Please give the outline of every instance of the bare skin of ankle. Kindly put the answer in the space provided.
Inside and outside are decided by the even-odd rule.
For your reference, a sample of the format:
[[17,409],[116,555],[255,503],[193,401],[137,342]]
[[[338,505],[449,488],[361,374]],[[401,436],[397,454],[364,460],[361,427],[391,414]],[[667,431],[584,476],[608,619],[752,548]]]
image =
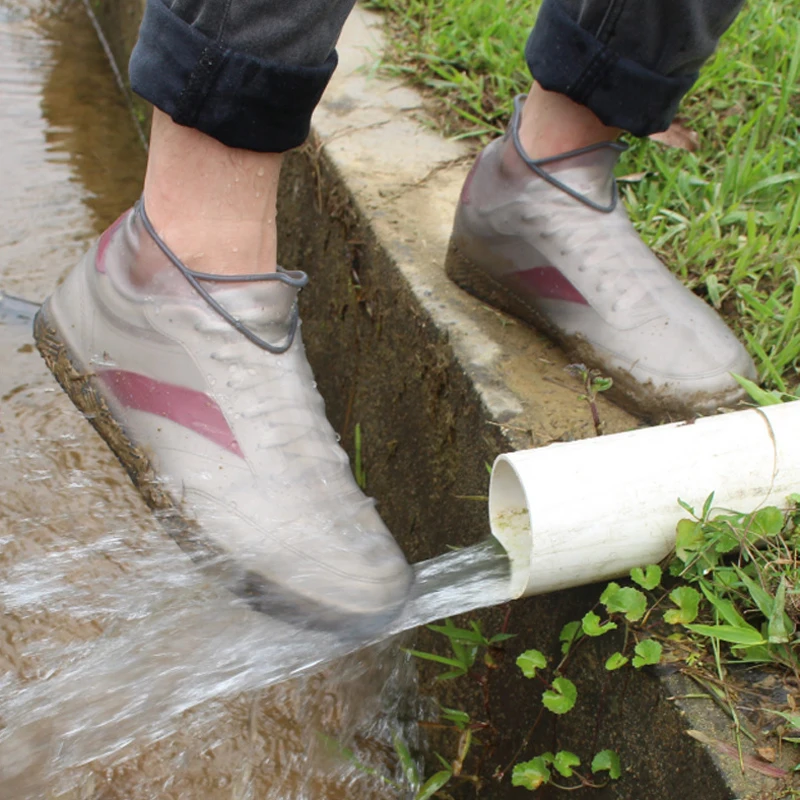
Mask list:
[[[167,115],[156,109],[154,113],[144,189],[145,208],[154,228],[171,249],[190,269],[215,274],[250,274],[276,271],[277,246],[276,207],[282,155],[231,148],[196,130],[175,124]],[[139,274],[138,279],[145,280],[150,276]]]
[[524,104],[519,133],[521,143],[527,155],[533,159],[546,158],[603,141],[613,141],[622,133],[621,129],[606,126],[586,107],[576,103],[564,95],[544,90],[540,85],[534,82]]

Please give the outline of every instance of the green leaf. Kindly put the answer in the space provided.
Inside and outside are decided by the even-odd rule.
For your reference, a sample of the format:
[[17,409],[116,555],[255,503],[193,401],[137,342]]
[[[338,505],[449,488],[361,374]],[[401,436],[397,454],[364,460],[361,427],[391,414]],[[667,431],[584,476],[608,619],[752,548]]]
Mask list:
[[647,566],[644,571],[638,567],[633,568],[630,573],[630,576],[633,581],[646,590],[651,590],[655,588],[660,584],[662,576],[662,571],[660,566],[651,564]]
[[443,719],[453,723],[459,730],[463,730],[470,722],[470,715],[466,712],[462,710],[448,708],[446,707],[440,706],[441,715]]
[[452,776],[452,769],[438,771],[426,781],[415,796],[415,800],[429,800],[434,794],[448,783]]
[[581,622],[583,633],[591,637],[601,636],[608,632],[617,628],[617,624],[609,620],[602,624],[599,616],[593,612],[588,612],[583,618]]
[[775,596],[773,609],[768,621],[767,633],[769,642],[774,644],[785,643],[789,641],[791,635],[794,631],[794,626],[785,612],[786,582],[785,576],[782,576]]
[[708,520],[712,509],[715,494],[713,491],[707,498],[704,504],[702,512],[701,519]]
[[621,765],[618,755],[612,750],[607,749],[597,753],[594,758],[591,765],[591,769],[594,774],[603,771],[607,771],[611,779],[615,780],[621,778]]
[[439,752],[434,752],[435,756],[442,766],[447,770],[451,770],[451,765]]
[[759,631],[751,626],[741,627],[729,625],[717,625],[691,624],[684,626],[689,630],[695,633],[712,638],[715,638],[732,644],[749,646],[767,644]]
[[632,663],[635,668],[640,668],[644,666],[658,664],[661,658],[662,652],[662,647],[660,643],[652,639],[645,639],[636,644],[634,649],[635,655]]
[[393,739],[394,748],[400,761],[407,784],[415,790],[419,786],[420,778],[416,763],[413,760],[406,744],[399,735],[395,735]]
[[679,559],[685,563],[690,559],[692,555],[702,548],[704,540],[703,528],[701,523],[693,520],[684,519],[679,521],[677,525],[676,548],[676,554]]
[[605,663],[605,669],[608,671],[612,671],[621,668],[630,660],[620,652],[616,652],[610,656]]
[[544,692],[542,699],[544,706],[553,713],[560,715],[568,712],[574,707],[577,697],[577,690],[574,684],[569,679],[562,677],[558,677],[553,680],[551,689]]
[[460,678],[467,674],[463,669],[447,671],[436,676],[435,681],[445,681],[457,678]]
[[740,579],[745,585],[754,603],[765,618],[769,619],[773,613],[774,603],[774,598],[758,583],[739,567],[735,565],[734,567]]
[[546,667],[547,663],[546,657],[539,651],[535,649],[531,649],[522,653],[516,660],[516,664],[521,670],[524,676],[528,678],[533,678],[536,674],[537,669],[542,669]]
[[613,380],[609,377],[599,376],[592,379],[591,386],[592,390],[597,393],[604,392],[610,389],[613,385]]
[[678,497],[678,505],[682,508],[693,517],[696,517],[695,511],[693,507]]
[[488,642],[479,629],[468,630],[456,627],[450,619],[446,619],[444,625],[428,625],[427,628],[432,631],[446,636],[452,643],[453,641],[466,644],[487,645]]
[[574,753],[567,751],[558,751],[555,755],[553,761],[554,768],[564,777],[571,777],[573,774],[573,767],[580,766],[580,759]]
[[736,659],[737,663],[767,664],[774,663],[773,654],[767,646],[763,645],[758,645],[754,646],[737,646],[736,653]]
[[537,757],[525,762],[518,763],[514,766],[512,774],[512,785],[522,787],[534,791],[544,784],[548,783],[551,778],[551,774],[543,757]]
[[563,643],[561,649],[562,654],[566,655],[574,642],[583,635],[580,621],[572,621],[564,625],[559,635],[559,641]]
[[620,590],[620,585],[615,582],[609,582],[600,597],[599,602],[604,605],[605,605],[614,594]]
[[517,634],[504,633],[500,633],[493,636],[488,640],[489,645],[493,645],[498,644],[511,639],[516,638]]
[[732,376],[745,390],[751,399],[760,406],[766,406],[782,403],[780,396],[774,393],[763,389],[752,381],[735,373],[731,373]]
[[751,531],[762,536],[774,536],[778,534],[782,531],[784,524],[784,516],[781,510],[774,506],[770,506],[761,509],[754,514],[752,522]]
[[[709,588],[705,582],[701,582],[700,587],[706,598],[726,623],[735,627],[743,627],[747,625],[746,621],[738,612],[734,604],[730,600],[720,597]],[[715,573],[715,579],[718,574]]]
[[[641,591],[632,587],[620,587],[612,582],[601,597],[601,602],[606,608],[609,614],[616,613],[622,613],[628,621],[633,622],[641,619],[645,614],[647,607],[647,599]],[[614,591],[609,591],[612,587],[616,587]]]
[[687,586],[682,586],[673,590],[669,596],[672,601],[678,608],[669,610],[665,612],[664,617],[665,621],[670,624],[685,624],[692,623],[697,617],[700,599],[700,594],[694,588]]
[[467,671],[462,662],[458,660],[432,653],[421,651],[413,650],[408,650],[404,651],[413,656],[421,659],[443,664],[456,668],[463,673]]

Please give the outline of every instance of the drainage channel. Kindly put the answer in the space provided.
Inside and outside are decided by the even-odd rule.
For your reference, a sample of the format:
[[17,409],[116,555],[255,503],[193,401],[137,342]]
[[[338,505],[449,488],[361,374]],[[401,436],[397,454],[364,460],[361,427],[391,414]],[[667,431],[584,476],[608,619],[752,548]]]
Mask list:
[[[417,747],[415,672],[397,637],[369,643],[302,629],[251,611],[194,568],[161,530],[103,444],[59,391],[31,344],[31,318],[41,300],[103,227],[136,198],[145,159],[141,144],[92,27],[81,5],[31,0],[0,0],[0,167],[5,179],[0,204],[0,287],[0,342],[4,366],[0,374],[0,626],[0,786],[3,799],[48,798],[333,798],[392,796],[386,780],[399,777],[392,741],[398,736]],[[505,560],[489,545],[478,545],[417,565],[416,594],[390,633],[396,635],[439,617],[506,600]]]

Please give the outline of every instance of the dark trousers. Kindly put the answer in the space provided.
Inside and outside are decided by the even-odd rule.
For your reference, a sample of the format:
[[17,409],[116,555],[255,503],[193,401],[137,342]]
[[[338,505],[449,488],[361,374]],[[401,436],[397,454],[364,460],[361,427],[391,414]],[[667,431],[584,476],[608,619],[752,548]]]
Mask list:
[[[148,0],[139,36],[129,65],[132,89],[173,118],[175,122],[198,129],[229,146],[264,152],[281,152],[300,145],[308,135],[310,119],[336,65],[335,43],[355,0]],[[733,21],[745,0],[544,0],[524,53],[532,76],[546,89],[562,93],[591,110],[606,124],[643,136],[668,127],[684,94],[691,88],[704,61],[712,54],[721,35]]]

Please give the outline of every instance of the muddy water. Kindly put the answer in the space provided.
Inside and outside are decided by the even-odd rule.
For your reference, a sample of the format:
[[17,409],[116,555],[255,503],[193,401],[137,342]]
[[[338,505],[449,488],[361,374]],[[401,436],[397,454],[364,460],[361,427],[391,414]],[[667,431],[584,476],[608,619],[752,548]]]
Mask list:
[[[391,746],[395,734],[416,745],[414,673],[396,638],[365,647],[340,636],[300,629],[248,610],[194,568],[163,533],[103,444],[56,387],[31,345],[29,320],[0,317],[0,799],[47,798],[163,798],[298,799],[391,797],[399,794],[331,749],[327,735],[356,753],[360,761],[387,777],[399,777]],[[40,300],[80,255],[90,240],[136,198],[145,160],[134,126],[80,2],[0,0],[0,290]],[[394,627],[397,632],[448,614],[505,599],[502,570],[487,584],[486,565],[500,565],[488,549],[475,548],[418,567],[417,596]]]

